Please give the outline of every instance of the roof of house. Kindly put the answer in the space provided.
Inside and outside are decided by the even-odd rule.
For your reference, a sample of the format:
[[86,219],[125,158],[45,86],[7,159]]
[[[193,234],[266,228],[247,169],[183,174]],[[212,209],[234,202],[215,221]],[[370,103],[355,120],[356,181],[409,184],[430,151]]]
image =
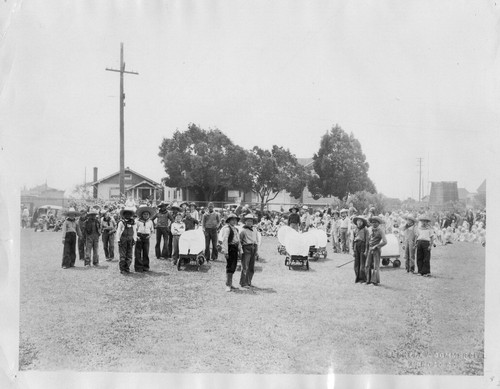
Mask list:
[[[145,181],[152,183],[158,186],[162,185],[153,180],[149,178],[148,178],[141,174],[134,171],[128,167],[124,169],[125,174],[126,173],[131,173],[136,175],[140,177]],[[96,181],[90,183],[90,185],[96,185],[117,175],[121,172],[117,171],[119,172],[114,173]]]
[[312,166],[313,162],[314,162],[313,158],[297,158],[297,162],[301,165],[305,167],[309,167]]
[[482,192],[486,192],[486,178],[478,188],[477,191],[478,193]]
[[152,187],[155,187],[159,185],[157,183],[155,186],[154,182],[145,180],[142,181],[132,186],[128,187],[126,187],[126,190],[130,190],[143,185],[148,185]]
[[466,199],[470,192],[465,188],[458,188],[458,193],[459,199]]

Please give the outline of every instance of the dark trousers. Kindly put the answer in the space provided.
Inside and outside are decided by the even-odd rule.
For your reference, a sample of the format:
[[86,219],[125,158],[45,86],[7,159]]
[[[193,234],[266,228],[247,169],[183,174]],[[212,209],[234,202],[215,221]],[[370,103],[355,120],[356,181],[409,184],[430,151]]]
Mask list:
[[348,230],[346,228],[342,228],[341,227],[340,232],[341,249],[343,253],[349,252],[349,250],[347,240],[348,236],[347,235]]
[[141,237],[139,233],[139,234],[135,247],[135,258],[134,267],[135,271],[140,271],[149,270],[149,252],[150,242],[149,237]]
[[365,271],[366,279],[367,283],[371,283],[378,284],[380,283],[380,270],[379,272],[380,264],[380,260],[381,252],[380,248],[376,248],[371,251],[369,251],[366,262]]
[[417,253],[416,251],[417,261],[418,273],[422,274],[422,275],[430,273],[430,263],[431,253],[429,249],[430,243],[429,241],[418,240],[417,243]]
[[70,267],[74,266],[76,258],[76,232],[67,232],[65,236],[62,264],[63,267]]
[[172,238],[172,247],[173,251],[172,258],[175,262],[179,260],[179,243],[180,235],[173,235]]
[[172,249],[173,241],[173,236],[170,230],[167,232],[168,236],[168,241],[167,245],[168,249],[167,248],[168,256],[169,257],[171,257],[173,252],[173,247]]
[[354,241],[354,264],[355,278],[355,282],[362,282],[366,281],[365,268],[366,257],[365,256],[366,246],[364,241]]
[[99,241],[99,236],[97,235],[91,235],[86,237],[86,246],[85,265],[90,265],[90,257],[92,252],[92,261],[94,265],[98,265],[99,261],[98,251]]
[[235,271],[237,266],[238,254],[238,246],[236,245],[229,245],[228,248],[228,258],[226,259],[227,263],[226,268],[226,273],[229,274],[234,274]]
[[240,286],[246,286],[251,285],[252,279],[254,274],[254,270],[256,249],[257,249],[256,244],[247,244],[243,246],[243,254],[241,262],[241,267]]
[[[157,227],[156,230],[156,241],[155,250],[156,258],[169,258],[170,256],[170,252],[168,247],[169,241],[169,228],[167,227]],[[163,247],[161,247],[161,241],[163,237]]]
[[415,246],[410,241],[406,241],[405,246],[405,265],[407,272],[413,272],[415,269]]
[[115,233],[110,234],[106,232],[103,232],[102,238],[105,255],[106,259],[114,259],[114,247]]
[[[207,260],[211,259],[212,260],[216,260],[218,256],[217,247],[217,241],[218,237],[217,228],[205,228],[205,256]],[[210,254],[210,242],[212,245],[212,253],[210,257]]]
[[85,255],[86,237],[84,236],[78,238],[78,243],[79,259],[84,261]]
[[119,243],[119,253],[120,257],[119,266],[120,271],[124,271],[128,272],[130,268],[130,265],[132,261],[132,255],[134,242],[132,237],[129,239],[121,239]]

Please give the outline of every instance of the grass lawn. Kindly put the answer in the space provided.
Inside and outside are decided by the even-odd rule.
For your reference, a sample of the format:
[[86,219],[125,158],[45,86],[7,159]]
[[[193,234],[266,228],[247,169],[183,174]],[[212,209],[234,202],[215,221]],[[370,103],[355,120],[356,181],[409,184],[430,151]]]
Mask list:
[[352,257],[329,252],[328,259],[310,262],[310,270],[290,270],[284,264],[285,257],[278,254],[276,238],[264,237],[254,278],[255,290],[224,291],[225,265],[223,257],[199,271],[178,271],[170,262],[154,259],[154,246],[150,251],[152,272],[120,275],[117,261],[106,262],[101,248],[99,268],[87,268],[77,259],[76,268],[61,270],[62,245],[60,232],[35,233],[31,230],[21,230],[20,370],[51,370],[213,373],[278,373],[325,374],[331,371],[341,374],[388,374],[483,375],[485,249],[479,245],[459,242],[433,249],[431,263],[433,277],[425,278],[409,274],[402,268],[384,267],[381,271],[381,285],[377,287],[355,284],[352,264],[337,268]]

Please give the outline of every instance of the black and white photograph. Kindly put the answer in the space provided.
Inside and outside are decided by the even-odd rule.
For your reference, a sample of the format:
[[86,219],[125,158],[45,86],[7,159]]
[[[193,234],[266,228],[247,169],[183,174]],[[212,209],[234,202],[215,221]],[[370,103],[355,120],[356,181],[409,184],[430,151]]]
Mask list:
[[500,108],[500,8],[495,1],[229,1],[4,0],[0,4],[0,251],[3,267],[0,277],[0,388],[222,388],[278,387],[369,388],[416,387],[492,388],[500,386],[500,324],[498,243],[496,237]]

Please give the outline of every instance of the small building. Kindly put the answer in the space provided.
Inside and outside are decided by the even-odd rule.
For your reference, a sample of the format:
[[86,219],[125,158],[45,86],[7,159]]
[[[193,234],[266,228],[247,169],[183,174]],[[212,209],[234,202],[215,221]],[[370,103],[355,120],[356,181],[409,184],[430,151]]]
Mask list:
[[448,204],[459,201],[459,194],[456,180],[448,182],[431,182],[431,189],[429,201],[429,206],[431,210],[445,210]]
[[31,216],[35,209],[41,206],[48,205],[59,206],[64,207],[67,201],[64,196],[64,192],[65,191],[49,187],[46,182],[45,184],[36,186],[36,187],[30,189],[24,188],[21,191],[21,204],[27,207]]
[[[126,196],[135,200],[161,200],[162,185],[159,183],[127,167],[124,171],[125,193]],[[94,181],[89,184],[94,187],[94,197],[107,201],[119,200],[120,194],[119,172],[114,173],[101,179],[97,179],[97,169],[94,169]]]

